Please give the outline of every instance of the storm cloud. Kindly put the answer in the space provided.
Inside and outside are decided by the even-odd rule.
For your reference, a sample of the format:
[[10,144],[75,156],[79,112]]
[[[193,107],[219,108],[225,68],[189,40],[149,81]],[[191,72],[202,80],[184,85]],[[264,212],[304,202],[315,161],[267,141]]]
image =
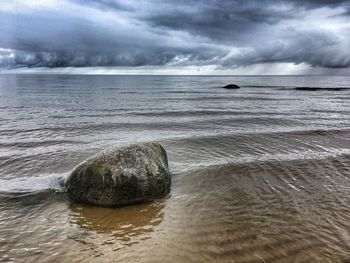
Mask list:
[[5,0],[0,7],[0,67],[5,68],[32,67],[103,67],[172,66],[176,67],[197,66],[212,66],[218,69],[226,69],[259,64],[284,63],[305,64],[311,67],[336,68],[350,68],[350,1],[322,0],[303,1],[261,0],[226,0],[164,0],[142,1],[130,0],[126,1],[108,0],[43,0],[9,1]]

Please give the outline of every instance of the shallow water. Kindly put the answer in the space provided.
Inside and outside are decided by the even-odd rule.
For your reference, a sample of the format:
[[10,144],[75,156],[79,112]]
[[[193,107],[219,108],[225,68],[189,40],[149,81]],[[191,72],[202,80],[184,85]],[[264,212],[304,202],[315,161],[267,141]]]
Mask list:
[[[350,87],[350,77],[279,77],[149,76],[1,75],[0,83],[0,262],[251,262],[348,262],[350,258],[350,120],[350,90],[302,91],[293,87]],[[136,141],[160,141],[167,150],[172,174],[172,190],[167,198],[150,203],[114,209],[92,207],[71,203],[64,192],[61,182],[73,167],[87,157],[106,147],[130,143]],[[223,90],[218,87],[228,83],[237,83],[243,87],[239,90]]]

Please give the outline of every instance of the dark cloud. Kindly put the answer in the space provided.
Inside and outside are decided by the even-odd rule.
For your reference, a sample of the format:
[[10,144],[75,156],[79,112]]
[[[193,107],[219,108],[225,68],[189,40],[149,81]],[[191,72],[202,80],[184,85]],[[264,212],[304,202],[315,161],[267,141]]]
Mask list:
[[334,35],[323,35],[322,32],[305,31],[305,32],[298,32],[298,38],[292,38],[281,40],[272,41],[270,44],[266,44],[260,47],[259,46],[241,55],[233,56],[221,61],[221,65],[228,67],[231,65],[246,65],[260,63],[290,62],[295,64],[306,63],[312,66],[330,67],[341,68],[350,66],[350,56],[346,46],[341,47],[339,43]]
[[114,9],[118,11],[133,11],[136,9],[132,6],[127,4],[127,2],[108,0],[73,0],[73,2],[74,2],[81,5],[89,5],[95,8],[98,8],[107,11],[111,9]]
[[39,5],[33,0],[28,0],[28,6],[9,2],[8,7],[0,7],[0,67],[6,68],[23,67],[77,67],[100,66],[142,66],[151,65],[156,66],[169,65],[182,66],[213,65],[219,68],[231,68],[263,63],[285,62],[299,64],[303,63],[318,67],[350,67],[350,55],[348,49],[350,45],[350,32],[349,19],[350,2],[333,0],[289,1],[255,0],[247,1],[233,0],[229,1],[209,0],[196,1],[192,0],[115,1],[111,0],[76,0],[56,2],[48,7]]
[[186,9],[187,3],[178,4],[176,9],[164,9],[160,12],[148,13],[143,18],[153,26],[160,27],[164,27],[177,30],[184,30],[192,34],[207,37],[213,39],[214,41],[223,40],[239,42],[245,42],[247,37],[251,37],[251,35],[265,27],[273,25],[285,19],[288,19],[296,16],[294,9],[287,9],[282,12],[273,5],[263,7],[261,3],[245,1],[209,1],[205,1],[206,5],[201,2],[196,1],[191,3],[192,9]]

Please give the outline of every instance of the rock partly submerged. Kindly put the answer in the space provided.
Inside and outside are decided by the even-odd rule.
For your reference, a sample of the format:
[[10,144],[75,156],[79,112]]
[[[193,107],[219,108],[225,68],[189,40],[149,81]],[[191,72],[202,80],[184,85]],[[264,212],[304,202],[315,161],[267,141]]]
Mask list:
[[332,88],[320,87],[296,87],[293,89],[303,91],[340,91],[347,90],[350,88],[346,87],[336,87]]
[[229,84],[227,85],[222,87],[222,88],[227,89],[240,89],[240,87],[238,85],[234,84]]
[[147,143],[143,144],[137,144],[119,148],[114,148],[97,154],[78,165],[66,179],[65,184],[69,197],[76,201],[101,206],[120,206],[147,201],[165,196],[170,190],[171,178],[165,149],[159,143]]

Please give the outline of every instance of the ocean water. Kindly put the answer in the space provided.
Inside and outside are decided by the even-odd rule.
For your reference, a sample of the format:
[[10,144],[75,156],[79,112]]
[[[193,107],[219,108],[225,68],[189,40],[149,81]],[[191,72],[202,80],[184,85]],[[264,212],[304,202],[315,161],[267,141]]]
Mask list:
[[[350,89],[309,91],[294,89],[298,87],[350,88],[350,77],[332,76],[101,76],[67,75],[0,75],[0,262],[327,262],[350,262]],[[169,197],[149,203],[114,209],[93,207],[71,202],[66,196],[62,182],[69,172],[80,162],[100,150],[119,145],[158,140],[167,150],[172,178],[172,188]],[[219,87],[232,82],[241,86],[240,90],[226,90]]]

